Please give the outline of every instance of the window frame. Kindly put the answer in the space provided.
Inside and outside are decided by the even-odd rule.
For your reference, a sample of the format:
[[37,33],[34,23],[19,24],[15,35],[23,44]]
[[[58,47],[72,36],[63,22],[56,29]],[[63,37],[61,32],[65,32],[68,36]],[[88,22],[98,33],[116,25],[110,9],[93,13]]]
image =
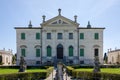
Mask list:
[[41,54],[40,49],[37,48],[36,51],[36,57],[40,57],[40,52]]
[[47,57],[51,57],[52,55],[52,50],[51,46],[47,46]]
[[73,46],[69,46],[69,57],[72,57],[74,53],[74,49]]
[[40,33],[37,32],[36,35],[36,40],[39,40],[40,38]]
[[99,39],[99,33],[94,33],[94,39],[97,40]]
[[21,48],[21,56],[26,57],[26,49],[25,48]]
[[25,40],[26,36],[25,37],[25,33],[21,33],[21,40]]
[[80,33],[80,38],[81,40],[84,39],[84,33]]
[[47,33],[47,39],[51,39],[51,33]]
[[80,57],[84,57],[84,48],[80,48]]
[[57,39],[63,39],[63,33],[57,33]]
[[73,39],[73,33],[69,33],[69,39]]
[[100,49],[96,48],[94,50],[94,56],[99,56],[99,50]]

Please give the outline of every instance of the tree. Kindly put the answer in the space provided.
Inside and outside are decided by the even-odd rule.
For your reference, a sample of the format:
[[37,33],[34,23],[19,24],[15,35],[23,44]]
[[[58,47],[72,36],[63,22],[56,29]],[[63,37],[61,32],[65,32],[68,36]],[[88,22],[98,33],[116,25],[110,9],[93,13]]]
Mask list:
[[16,62],[16,54],[14,54],[12,58],[12,64],[15,64]]
[[104,56],[104,62],[107,63],[108,59],[107,53],[105,53]]

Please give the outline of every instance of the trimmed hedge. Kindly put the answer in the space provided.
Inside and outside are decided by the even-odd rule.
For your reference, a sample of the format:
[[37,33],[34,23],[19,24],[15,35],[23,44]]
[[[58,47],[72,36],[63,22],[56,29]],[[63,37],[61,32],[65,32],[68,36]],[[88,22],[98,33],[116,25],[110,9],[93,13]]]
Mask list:
[[105,73],[100,72],[100,73],[87,72],[81,71],[77,71],[73,68],[71,67],[67,67],[67,73],[71,76],[73,77],[71,78],[79,78],[80,80],[80,78],[84,79],[95,80],[99,79],[106,80],[120,80],[120,74],[117,74]]
[[19,80],[17,79],[24,80],[37,80],[44,79],[49,76],[49,74],[53,71],[53,67],[49,67],[46,71],[42,72],[21,72],[12,74],[8,74],[0,75],[0,80]]

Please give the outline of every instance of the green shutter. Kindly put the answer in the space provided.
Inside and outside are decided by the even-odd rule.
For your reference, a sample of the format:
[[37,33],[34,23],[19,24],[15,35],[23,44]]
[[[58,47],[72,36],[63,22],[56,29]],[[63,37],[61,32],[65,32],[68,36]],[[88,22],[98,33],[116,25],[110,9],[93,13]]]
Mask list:
[[80,33],[80,39],[84,39],[84,33]]
[[25,53],[26,53],[25,49],[21,49],[21,56],[25,57]]
[[36,49],[36,57],[40,57],[40,49]]
[[51,47],[47,47],[47,56],[50,57],[51,57]]
[[84,49],[80,49],[80,56],[84,56]]
[[69,56],[73,56],[73,47],[69,47]]
[[97,33],[95,33],[94,36],[95,39],[99,39],[99,34]]
[[21,33],[21,39],[25,39],[25,33]]
[[36,39],[40,39],[40,33],[36,33]]

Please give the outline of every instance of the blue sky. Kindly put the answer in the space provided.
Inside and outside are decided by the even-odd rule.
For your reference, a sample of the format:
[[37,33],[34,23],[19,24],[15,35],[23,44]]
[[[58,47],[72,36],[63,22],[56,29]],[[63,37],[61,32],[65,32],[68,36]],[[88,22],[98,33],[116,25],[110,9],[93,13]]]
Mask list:
[[78,20],[77,20],[81,27],[86,27],[88,21],[90,21],[92,26],[95,27],[103,27],[107,28],[104,31],[104,53],[110,48],[112,48],[112,50],[116,48],[120,48],[120,36],[119,38],[120,30],[120,0],[0,0],[0,49],[6,48],[7,50],[9,49],[13,49],[13,52],[16,53],[16,33],[14,27],[27,27],[30,20],[32,21],[33,26],[38,27],[42,21],[42,15],[46,15],[46,18],[47,20],[58,15],[58,8],[61,8],[62,10],[62,15],[72,20],[74,20],[74,17],[72,16],[76,15],[78,16]]

